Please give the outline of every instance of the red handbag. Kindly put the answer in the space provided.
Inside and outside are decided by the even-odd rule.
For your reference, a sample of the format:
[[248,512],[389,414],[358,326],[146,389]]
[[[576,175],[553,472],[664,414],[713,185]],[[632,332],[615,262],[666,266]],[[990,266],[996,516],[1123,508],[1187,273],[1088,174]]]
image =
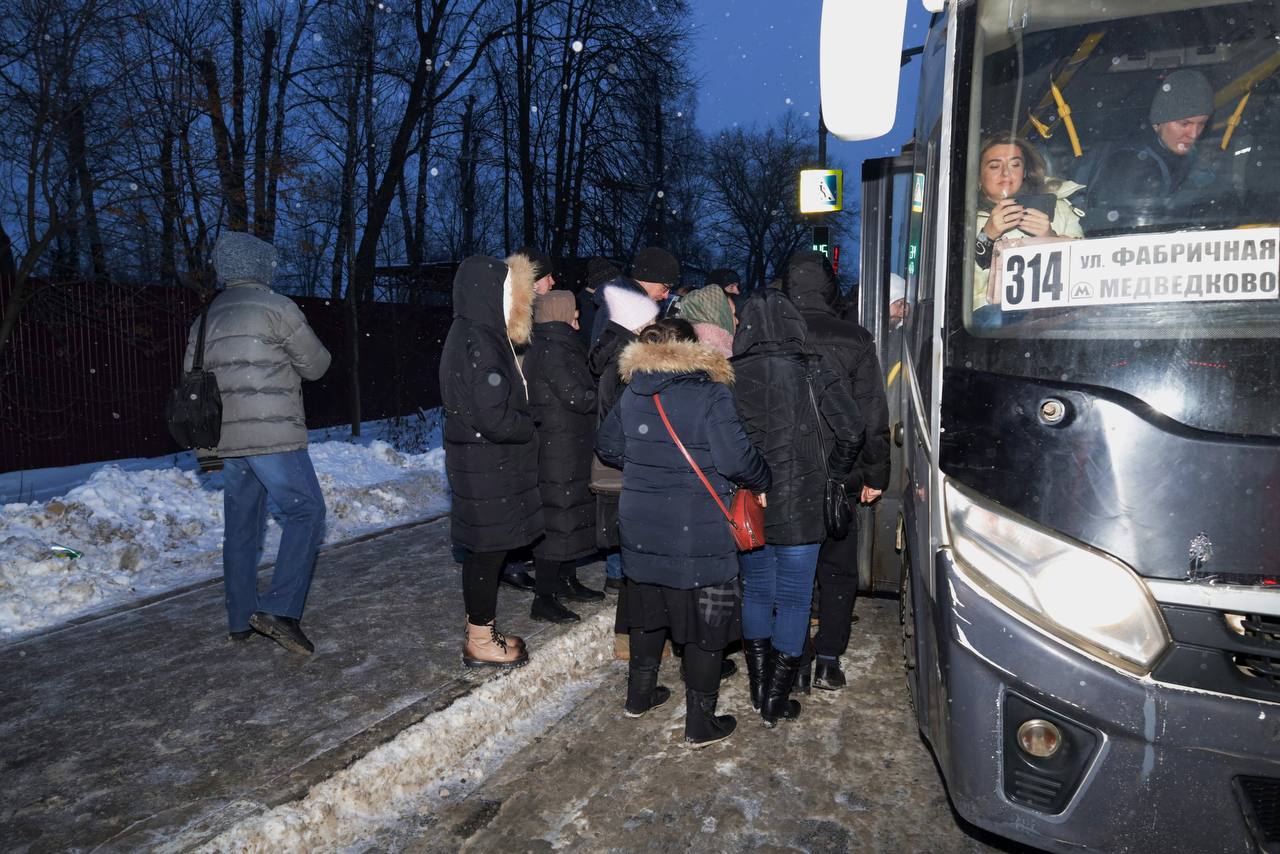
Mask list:
[[664,410],[659,395],[655,394],[654,399],[657,410],[668,432],[676,445],[724,514],[729,524],[738,551],[749,551],[765,545],[764,520],[764,510],[755,494],[744,488],[736,489],[727,508],[676,434]]

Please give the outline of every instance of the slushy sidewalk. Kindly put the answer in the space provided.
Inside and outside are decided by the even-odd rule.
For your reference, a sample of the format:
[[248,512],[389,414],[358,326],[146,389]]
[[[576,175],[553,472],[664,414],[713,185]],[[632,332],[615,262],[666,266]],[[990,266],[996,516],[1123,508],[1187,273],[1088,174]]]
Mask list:
[[[240,645],[227,640],[222,584],[206,585],[0,648],[0,835],[6,851],[186,849],[208,841],[245,817],[301,797],[314,785],[497,673],[468,671],[459,662],[463,624],[459,569],[451,557],[447,518],[330,549],[321,553],[303,625],[318,648],[312,658],[295,657],[261,636]],[[529,596],[502,588],[500,611],[504,627],[527,638],[535,661],[539,643],[566,630],[528,620]],[[602,565],[584,569],[582,578],[597,588],[602,582]],[[584,618],[613,603],[574,607]]]

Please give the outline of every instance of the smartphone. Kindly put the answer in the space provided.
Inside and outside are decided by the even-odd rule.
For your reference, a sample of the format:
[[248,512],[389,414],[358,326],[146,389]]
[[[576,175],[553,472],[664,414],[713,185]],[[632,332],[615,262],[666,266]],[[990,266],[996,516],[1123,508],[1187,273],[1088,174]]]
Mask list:
[[1052,220],[1057,202],[1057,196],[1051,193],[1043,194],[1019,194],[1014,196],[1014,201],[1025,208],[1039,210]]

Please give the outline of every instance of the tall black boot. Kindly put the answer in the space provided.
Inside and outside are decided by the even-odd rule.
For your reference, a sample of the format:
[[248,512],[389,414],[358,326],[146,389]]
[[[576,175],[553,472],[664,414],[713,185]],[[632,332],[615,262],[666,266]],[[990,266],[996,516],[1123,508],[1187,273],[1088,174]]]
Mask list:
[[798,701],[792,700],[789,696],[802,660],[802,656],[789,656],[775,649],[770,654],[766,670],[764,688],[760,712],[766,727],[773,728],[780,718],[788,720],[798,718],[801,708]]
[[747,668],[751,703],[753,710],[759,711],[763,692],[764,677],[769,654],[771,650],[771,638],[766,637],[761,639],[743,639],[744,656]]
[[664,704],[670,697],[671,693],[668,688],[658,685],[659,663],[639,664],[633,657],[629,662],[627,698],[624,709],[624,715],[629,718],[639,718],[648,711]]
[[797,694],[811,695],[814,654],[811,641],[806,638],[804,650],[800,658],[800,664],[797,670],[793,689]]
[[736,719],[730,715],[716,715],[715,710],[718,699],[718,693],[705,693],[686,688],[686,715],[684,745],[692,749],[697,749],[728,738],[736,728]]

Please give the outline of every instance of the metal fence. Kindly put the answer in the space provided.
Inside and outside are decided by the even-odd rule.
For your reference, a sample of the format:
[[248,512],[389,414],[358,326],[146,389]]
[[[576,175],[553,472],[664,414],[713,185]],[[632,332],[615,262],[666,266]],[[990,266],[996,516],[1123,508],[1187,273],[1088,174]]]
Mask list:
[[[121,458],[157,456],[176,451],[164,423],[164,402],[179,376],[188,328],[199,309],[199,295],[185,288],[131,286],[97,282],[76,282],[42,286],[23,312],[13,337],[0,355],[0,473]],[[454,265],[435,265],[412,283],[419,293],[411,302],[370,302],[359,305],[362,418],[369,420],[409,413],[439,404],[438,360],[452,315],[448,296]],[[343,424],[349,417],[347,348],[343,302],[316,298],[294,298],[335,359],[322,381],[302,384],[309,428]],[[0,314],[10,296],[4,282],[0,283]],[[406,287],[402,273],[396,285],[402,293]]]

